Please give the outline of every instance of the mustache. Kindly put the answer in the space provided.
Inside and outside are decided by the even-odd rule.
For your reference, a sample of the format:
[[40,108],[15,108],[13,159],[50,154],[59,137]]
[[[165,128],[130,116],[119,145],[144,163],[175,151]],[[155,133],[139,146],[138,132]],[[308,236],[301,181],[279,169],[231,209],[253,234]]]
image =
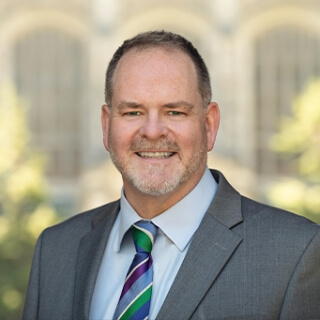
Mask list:
[[178,152],[180,149],[179,145],[175,142],[168,140],[169,139],[159,140],[154,142],[143,139],[138,139],[140,140],[133,141],[132,145],[130,147],[130,151],[136,152],[147,151],[163,151]]

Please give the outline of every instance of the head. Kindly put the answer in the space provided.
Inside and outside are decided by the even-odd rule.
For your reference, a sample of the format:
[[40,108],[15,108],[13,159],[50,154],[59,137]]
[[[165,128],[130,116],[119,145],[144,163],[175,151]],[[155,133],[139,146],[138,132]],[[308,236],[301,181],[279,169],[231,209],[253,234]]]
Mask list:
[[212,149],[219,124],[219,112],[217,104],[210,102],[211,94],[209,76],[205,64],[192,44],[180,36],[164,32],[150,32],[138,36],[125,42],[117,51],[111,61],[107,71],[106,88],[106,103],[102,109],[102,122],[105,148],[110,152],[111,158],[123,177],[126,195],[134,194],[135,198],[140,194],[155,196],[174,194],[185,195],[198,183],[206,167],[207,152]]
[[168,49],[176,49],[181,51],[191,58],[197,73],[198,89],[203,101],[203,106],[206,107],[211,101],[212,94],[211,89],[210,76],[206,65],[198,51],[190,41],[179,35],[174,33],[163,31],[152,31],[148,32],[142,33],[134,37],[125,41],[115,52],[110,62],[106,73],[105,90],[105,101],[107,105],[111,106],[111,102],[113,93],[113,76],[116,68],[121,58],[129,51],[133,49],[141,50],[149,48],[161,47]]

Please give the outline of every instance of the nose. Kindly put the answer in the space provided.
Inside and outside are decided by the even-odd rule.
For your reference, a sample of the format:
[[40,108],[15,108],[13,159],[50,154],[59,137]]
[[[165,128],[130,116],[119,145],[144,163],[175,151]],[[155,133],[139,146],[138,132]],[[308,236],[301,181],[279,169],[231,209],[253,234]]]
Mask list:
[[157,114],[149,114],[145,119],[140,129],[140,134],[141,136],[150,140],[157,140],[157,139],[166,137],[168,133],[168,129],[166,124],[164,120]]

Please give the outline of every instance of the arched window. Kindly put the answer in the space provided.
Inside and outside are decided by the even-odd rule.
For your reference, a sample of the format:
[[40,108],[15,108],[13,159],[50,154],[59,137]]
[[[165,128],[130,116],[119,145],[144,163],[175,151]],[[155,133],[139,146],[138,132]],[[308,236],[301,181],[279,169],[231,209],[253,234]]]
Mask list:
[[72,178],[79,172],[81,161],[81,118],[84,101],[85,82],[86,76],[85,72],[84,49],[82,44],[79,40],[53,29],[41,29],[26,35],[17,42],[14,48],[15,79],[18,91],[27,102],[28,106],[29,125],[33,136],[34,143],[48,155],[49,164],[48,173],[51,178]]
[[320,76],[320,39],[315,36],[301,29],[290,27],[284,27],[266,33],[256,40],[255,45],[255,73],[256,115],[257,135],[256,140],[257,172],[263,175],[288,173],[292,172],[293,168],[288,167],[288,162],[284,163],[278,155],[271,151],[268,146],[271,135],[277,131],[280,117],[291,114],[292,102],[295,97],[303,88],[307,81],[316,76]]

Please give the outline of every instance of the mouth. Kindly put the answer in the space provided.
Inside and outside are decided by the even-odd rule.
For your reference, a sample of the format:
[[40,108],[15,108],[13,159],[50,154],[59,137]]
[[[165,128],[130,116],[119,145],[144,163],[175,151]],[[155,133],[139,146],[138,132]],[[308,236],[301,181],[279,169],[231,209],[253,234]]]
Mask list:
[[149,151],[145,152],[141,151],[136,153],[139,157],[146,158],[159,159],[163,159],[171,157],[176,153],[173,152],[161,152],[159,151],[155,152],[151,152]]

